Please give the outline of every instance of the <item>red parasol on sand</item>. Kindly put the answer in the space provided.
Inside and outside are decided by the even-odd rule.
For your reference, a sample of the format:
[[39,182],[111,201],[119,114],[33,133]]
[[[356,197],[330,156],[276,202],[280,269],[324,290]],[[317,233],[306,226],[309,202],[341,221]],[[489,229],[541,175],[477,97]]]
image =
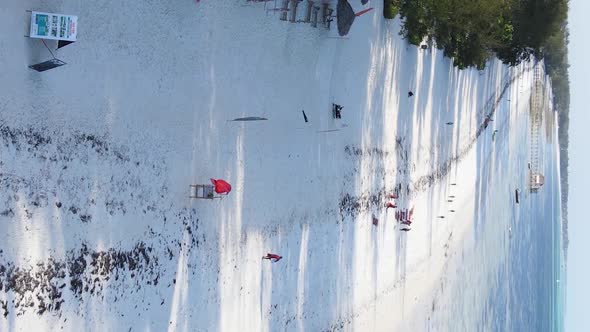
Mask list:
[[210,179],[212,184],[215,186],[215,192],[218,194],[223,194],[227,195],[231,190],[231,185],[227,182],[225,180],[219,179]]
[[373,10],[373,8],[369,8],[367,9],[366,9],[356,13],[355,14],[356,17],[360,16],[372,10]]

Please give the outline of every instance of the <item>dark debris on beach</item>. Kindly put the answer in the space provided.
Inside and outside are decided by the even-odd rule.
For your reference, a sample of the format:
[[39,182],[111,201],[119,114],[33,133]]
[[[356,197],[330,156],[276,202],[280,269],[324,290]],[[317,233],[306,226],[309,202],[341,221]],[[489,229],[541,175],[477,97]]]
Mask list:
[[84,243],[79,250],[69,250],[66,260],[57,260],[51,257],[32,266],[20,266],[12,262],[0,262],[0,291],[12,294],[12,300],[2,304],[6,316],[11,308],[16,311],[16,315],[21,315],[30,310],[40,315],[46,312],[60,312],[62,306],[65,301],[64,291],[69,290],[71,294],[81,302],[84,294],[101,295],[109,279],[120,280],[128,279],[125,283],[126,288],[130,282],[140,289],[142,284],[150,284],[157,285],[160,274],[160,265],[159,260],[152,247],[140,241],[129,251],[111,249],[104,251],[91,251]]

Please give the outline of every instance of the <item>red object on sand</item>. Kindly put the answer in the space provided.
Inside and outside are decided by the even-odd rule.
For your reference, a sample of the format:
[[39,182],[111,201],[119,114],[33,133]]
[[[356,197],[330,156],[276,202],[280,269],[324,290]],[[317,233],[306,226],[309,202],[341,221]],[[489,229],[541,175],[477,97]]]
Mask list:
[[282,260],[282,256],[276,254],[268,253],[267,254],[265,257],[262,258],[268,259],[272,259],[270,260],[274,259],[273,263],[274,262],[276,262],[280,260],[281,258]]
[[227,195],[231,190],[231,185],[227,182],[225,180],[219,179],[210,179],[212,183],[215,187],[215,192],[219,194],[223,194]]
[[357,17],[362,15],[374,9],[372,7],[361,11],[357,13],[355,13],[355,17],[356,15]]
[[389,201],[386,205],[386,209],[391,208],[395,208],[397,207],[394,203],[390,202]]

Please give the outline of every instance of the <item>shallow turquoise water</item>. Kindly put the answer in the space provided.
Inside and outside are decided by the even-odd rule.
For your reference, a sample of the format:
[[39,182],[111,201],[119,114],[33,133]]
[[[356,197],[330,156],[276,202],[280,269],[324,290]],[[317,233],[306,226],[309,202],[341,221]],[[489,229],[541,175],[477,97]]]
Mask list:
[[[530,133],[528,113],[522,111],[509,121],[509,109],[499,110],[495,125],[499,131],[495,140],[491,140],[492,130],[482,135],[477,144],[479,174],[476,180],[476,208],[473,231],[468,238],[462,253],[458,253],[459,267],[454,276],[448,276],[450,303],[443,313],[438,313],[434,326],[446,331],[562,331],[564,314],[564,283],[565,277],[560,220],[561,220],[557,144],[555,138],[551,144],[543,139],[543,167],[546,183],[538,193],[530,193],[528,189],[528,171],[527,164],[530,158]],[[514,191],[518,187],[521,191],[520,205],[514,202]]]

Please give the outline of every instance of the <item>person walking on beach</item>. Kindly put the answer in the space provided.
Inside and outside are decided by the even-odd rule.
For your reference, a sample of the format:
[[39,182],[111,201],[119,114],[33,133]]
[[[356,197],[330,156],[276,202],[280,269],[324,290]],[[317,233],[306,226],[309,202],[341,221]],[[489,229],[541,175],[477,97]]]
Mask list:
[[343,108],[344,107],[338,104],[333,103],[333,114],[334,118],[341,119],[341,111]]
[[266,259],[271,260],[272,263],[277,262],[282,259],[282,256],[276,254],[268,253],[267,254],[267,255],[262,257],[262,259]]

